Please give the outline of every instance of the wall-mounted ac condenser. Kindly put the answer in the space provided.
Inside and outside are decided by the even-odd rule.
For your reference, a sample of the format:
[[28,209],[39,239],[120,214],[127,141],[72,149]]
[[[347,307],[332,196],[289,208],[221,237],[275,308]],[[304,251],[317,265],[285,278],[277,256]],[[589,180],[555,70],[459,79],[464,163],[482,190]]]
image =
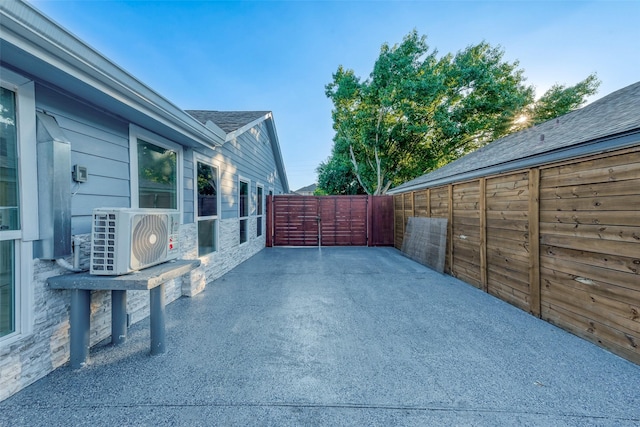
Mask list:
[[99,208],[93,210],[90,263],[90,273],[97,275],[120,275],[146,268],[179,257],[179,212],[153,209],[109,208]]

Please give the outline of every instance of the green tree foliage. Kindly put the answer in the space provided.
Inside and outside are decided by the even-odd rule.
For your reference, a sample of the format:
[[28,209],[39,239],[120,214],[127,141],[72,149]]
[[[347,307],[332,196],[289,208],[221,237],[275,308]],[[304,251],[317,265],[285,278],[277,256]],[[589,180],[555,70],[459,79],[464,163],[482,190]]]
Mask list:
[[530,115],[534,123],[555,112],[564,113],[581,105],[586,96],[593,94],[598,83],[594,75],[573,87],[555,86],[538,101],[534,102],[534,89],[524,84],[525,78],[517,62],[503,61],[504,52],[484,42],[470,46],[460,52],[439,57],[437,51],[429,48],[424,37],[413,31],[394,47],[384,44],[368,80],[361,80],[350,70],[340,66],[326,88],[326,94],[334,104],[332,115],[335,134],[331,156],[317,168],[319,189],[328,194],[384,194],[389,188],[433,170],[494,140],[526,126],[522,120],[516,124],[515,120],[525,114]]
[[534,103],[531,113],[531,117],[533,124],[541,123],[567,113],[584,105],[586,98],[595,94],[600,84],[596,76],[592,74],[582,81],[573,86],[569,87],[558,84],[553,85],[543,96]]

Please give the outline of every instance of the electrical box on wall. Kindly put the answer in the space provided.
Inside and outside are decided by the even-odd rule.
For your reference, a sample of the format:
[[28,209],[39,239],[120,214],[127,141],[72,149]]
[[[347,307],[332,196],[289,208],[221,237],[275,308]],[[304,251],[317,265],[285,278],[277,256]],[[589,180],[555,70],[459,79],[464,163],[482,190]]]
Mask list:
[[77,164],[73,166],[72,177],[75,182],[82,183],[87,182],[88,176],[88,174],[87,167],[78,165]]

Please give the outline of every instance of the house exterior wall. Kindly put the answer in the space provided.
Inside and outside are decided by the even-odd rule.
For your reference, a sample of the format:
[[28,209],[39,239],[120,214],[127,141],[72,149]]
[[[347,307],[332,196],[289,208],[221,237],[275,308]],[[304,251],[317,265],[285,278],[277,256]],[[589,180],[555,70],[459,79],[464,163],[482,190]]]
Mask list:
[[[131,207],[130,172],[129,135],[131,123],[124,118],[91,107],[89,103],[36,82],[36,109],[54,117],[71,146],[71,164],[87,166],[88,182],[80,184],[73,182],[69,172],[69,190],[73,195],[71,205],[71,230],[80,251],[80,266],[88,270],[92,210],[99,207]],[[264,185],[264,198],[271,191],[283,193],[283,186],[277,174],[275,159],[265,125],[263,122],[216,151],[200,149],[200,155],[209,156],[221,172],[221,196],[222,204],[217,251],[201,258],[202,265],[192,272],[165,285],[165,296],[167,304],[183,296],[192,296],[205,289],[206,285],[265,247],[266,224],[262,228],[262,236],[256,236],[256,184]],[[32,317],[31,330],[8,343],[0,342],[0,401],[6,398],[66,363],[69,359],[69,325],[70,291],[49,289],[46,282],[49,277],[70,273],[50,260],[28,259],[21,262],[30,263],[32,296],[28,309]],[[195,212],[195,171],[193,149],[185,147],[182,158],[182,198],[179,202],[183,222],[180,232],[181,258],[192,259],[198,258],[198,242]],[[110,291],[93,291],[91,298],[91,317],[90,346],[94,345],[110,337],[111,308]],[[250,180],[251,210],[249,220],[249,237],[246,243],[239,245],[238,197],[237,192],[239,175]],[[137,322],[149,315],[149,293],[144,291],[129,291],[127,295],[127,310],[131,324]],[[74,258],[70,255],[65,261],[72,263]]]
[[538,166],[522,170],[395,195],[396,247],[401,249],[405,225],[410,216],[440,217],[449,219],[447,246],[447,272],[456,277],[538,317],[590,341],[640,365],[640,199],[640,138],[635,147]]

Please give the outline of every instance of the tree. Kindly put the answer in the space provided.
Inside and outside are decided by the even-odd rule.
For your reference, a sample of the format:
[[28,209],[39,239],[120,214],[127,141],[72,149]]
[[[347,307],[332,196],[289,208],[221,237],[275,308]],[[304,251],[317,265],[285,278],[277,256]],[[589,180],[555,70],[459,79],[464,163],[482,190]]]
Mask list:
[[400,44],[391,47],[387,44],[382,45],[380,54],[368,79],[360,80],[353,71],[340,66],[326,89],[326,94],[333,102],[332,116],[335,133],[331,156],[318,167],[318,186],[328,194],[354,194],[354,185],[360,187],[355,191],[370,194],[384,194],[389,188],[433,170],[496,139],[522,128],[526,123],[517,119],[527,114],[534,123],[550,114],[563,113],[580,106],[588,95],[595,93],[598,82],[594,75],[568,89],[557,84],[536,103],[533,87],[525,85],[525,77],[517,62],[503,61],[504,52],[484,42],[470,46],[454,55],[450,54],[438,58],[437,51],[429,48],[424,37],[413,31],[406,36]]
[[534,124],[538,124],[567,113],[583,106],[587,97],[594,95],[596,93],[600,83],[595,74],[592,74],[582,81],[573,86],[569,87],[558,84],[553,85],[543,96],[534,103],[531,116]]

